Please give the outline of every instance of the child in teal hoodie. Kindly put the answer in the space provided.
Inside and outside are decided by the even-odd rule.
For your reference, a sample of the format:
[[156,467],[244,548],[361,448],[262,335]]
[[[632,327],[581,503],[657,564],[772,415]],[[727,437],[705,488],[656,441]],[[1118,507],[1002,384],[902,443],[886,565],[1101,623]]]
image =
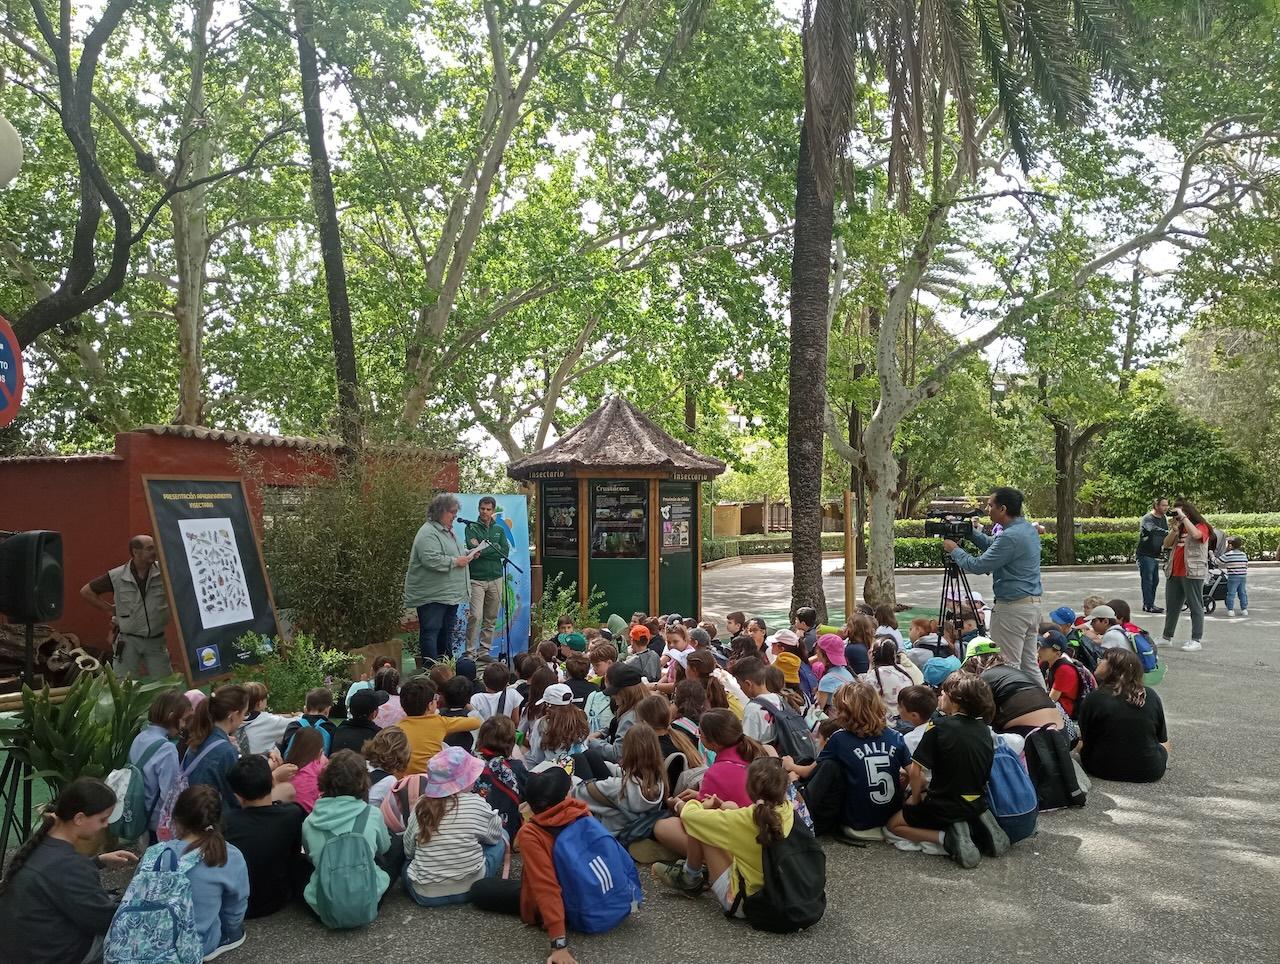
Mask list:
[[[362,757],[350,750],[342,750],[333,755],[319,777],[320,797],[302,827],[303,847],[313,864],[318,864],[323,848],[337,836],[352,831],[357,820],[366,810],[371,811],[363,831],[376,857],[386,853],[390,846],[390,836],[380,811],[367,803],[369,784],[367,767]],[[313,910],[317,908],[316,879],[314,875],[304,890],[304,897]],[[375,878],[378,882],[378,898],[386,891],[390,881],[382,867],[375,867]]]

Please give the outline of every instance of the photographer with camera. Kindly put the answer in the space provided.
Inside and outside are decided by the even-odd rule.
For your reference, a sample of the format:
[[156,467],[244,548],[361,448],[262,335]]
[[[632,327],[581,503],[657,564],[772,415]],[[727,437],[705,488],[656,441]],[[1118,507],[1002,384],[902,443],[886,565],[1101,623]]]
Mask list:
[[1197,652],[1201,650],[1204,625],[1203,587],[1208,571],[1208,552],[1214,532],[1194,505],[1188,500],[1178,499],[1169,515],[1170,529],[1163,542],[1163,549],[1173,549],[1166,564],[1166,617],[1163,635],[1163,645],[1171,645],[1183,605],[1189,609],[1191,618],[1191,638],[1179,648],[1185,652]]
[[973,531],[968,537],[983,551],[979,557],[972,556],[951,539],[944,540],[944,550],[962,572],[992,575],[995,606],[990,618],[989,635],[999,646],[1007,664],[1021,668],[1035,679],[1042,680],[1037,661],[1038,650],[1037,633],[1041,618],[1040,535],[1036,527],[1022,516],[1023,494],[1014,488],[1001,487],[996,489],[987,501],[987,509],[992,522],[1003,527],[1000,536],[993,538],[981,533],[975,518]]

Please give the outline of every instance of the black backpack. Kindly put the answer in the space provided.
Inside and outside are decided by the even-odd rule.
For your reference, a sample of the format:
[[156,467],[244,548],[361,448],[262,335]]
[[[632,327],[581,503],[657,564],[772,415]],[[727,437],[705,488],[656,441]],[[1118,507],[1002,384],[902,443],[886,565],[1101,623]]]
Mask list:
[[1080,787],[1070,753],[1065,732],[1045,725],[1027,734],[1024,751],[1028,772],[1035,787],[1040,811],[1086,806],[1087,793]]
[[732,905],[724,914],[732,919],[741,907],[745,919],[753,929],[775,933],[794,933],[821,921],[826,908],[825,885],[825,855],[815,837],[796,816],[789,836],[762,848],[764,885],[756,894],[747,895],[745,882],[739,872],[737,891]]
[[778,707],[763,697],[755,697],[751,701],[772,715],[774,727],[774,740],[780,755],[791,756],[796,764],[807,765],[814,762],[817,756],[817,747],[805,718],[793,711],[784,698],[780,697]]

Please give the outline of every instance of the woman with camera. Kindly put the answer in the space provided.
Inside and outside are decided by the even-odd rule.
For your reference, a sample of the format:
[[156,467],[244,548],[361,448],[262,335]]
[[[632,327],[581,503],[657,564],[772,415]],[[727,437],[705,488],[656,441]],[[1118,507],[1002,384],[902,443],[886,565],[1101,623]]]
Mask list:
[[1185,604],[1191,611],[1191,638],[1180,647],[1185,652],[1199,652],[1202,648],[1201,639],[1204,625],[1203,586],[1208,570],[1208,549],[1212,534],[1211,528],[1193,504],[1189,500],[1179,499],[1169,516],[1170,530],[1162,544],[1165,549],[1173,548],[1166,565],[1166,617],[1162,641],[1167,645],[1172,643],[1180,613]]

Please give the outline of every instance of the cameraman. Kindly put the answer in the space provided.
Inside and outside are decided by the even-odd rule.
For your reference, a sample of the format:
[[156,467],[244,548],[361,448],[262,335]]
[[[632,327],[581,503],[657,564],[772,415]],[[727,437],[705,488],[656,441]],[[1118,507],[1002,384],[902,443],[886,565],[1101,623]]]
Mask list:
[[989,635],[999,645],[1006,664],[1020,668],[1043,683],[1037,660],[1037,634],[1041,616],[1040,535],[1036,527],[1022,516],[1023,496],[1020,491],[1006,486],[995,489],[987,503],[988,513],[993,523],[1003,526],[999,537],[988,537],[978,529],[976,520],[972,540],[983,552],[976,558],[950,540],[944,540],[944,549],[960,569],[969,573],[992,574],[995,605],[990,618]]

